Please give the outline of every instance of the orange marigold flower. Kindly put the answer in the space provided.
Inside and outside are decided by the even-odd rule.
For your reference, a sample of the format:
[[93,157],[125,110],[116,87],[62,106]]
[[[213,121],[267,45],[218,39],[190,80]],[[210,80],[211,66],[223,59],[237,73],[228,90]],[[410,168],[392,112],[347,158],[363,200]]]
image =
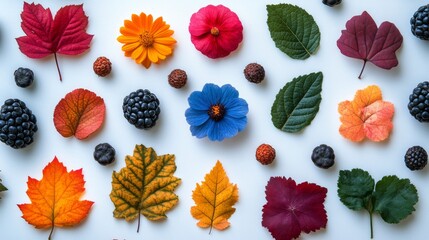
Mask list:
[[124,25],[120,29],[120,33],[123,34],[116,39],[123,44],[122,49],[125,53],[125,56],[130,57],[135,60],[136,63],[141,64],[147,68],[151,67],[151,63],[158,63],[163,60],[172,53],[176,40],[170,36],[175,32],[170,29],[170,25],[166,24],[162,17],[158,17],[154,22],[151,14],[147,15],[144,13],[140,13],[140,15],[133,14],[130,20],[124,20]]

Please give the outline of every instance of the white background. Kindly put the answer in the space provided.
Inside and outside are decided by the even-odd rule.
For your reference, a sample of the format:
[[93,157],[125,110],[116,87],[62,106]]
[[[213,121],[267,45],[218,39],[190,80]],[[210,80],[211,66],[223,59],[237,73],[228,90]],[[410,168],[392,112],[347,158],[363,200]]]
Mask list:
[[[212,1],[171,0],[71,1],[35,1],[46,7],[50,7],[54,15],[62,5],[84,3],[84,9],[89,18],[88,33],[94,34],[90,50],[79,56],[58,56],[64,82],[59,81],[53,57],[38,60],[28,58],[19,51],[15,38],[24,35],[19,22],[24,1],[8,1],[0,2],[0,102],[10,98],[21,98],[37,116],[39,129],[31,146],[18,151],[0,143],[0,177],[9,190],[1,194],[0,207],[0,239],[47,239],[50,230],[37,230],[23,220],[16,204],[29,202],[26,192],[28,175],[39,180],[42,176],[42,169],[56,156],[67,166],[68,170],[83,168],[87,190],[82,199],[95,201],[87,220],[73,228],[56,229],[52,238],[57,240],[84,239],[124,239],[131,240],[176,239],[203,240],[272,239],[270,233],[261,226],[261,210],[265,202],[265,185],[271,176],[290,176],[299,183],[305,181],[316,183],[329,189],[325,204],[328,215],[327,229],[314,233],[301,235],[302,239],[369,239],[369,216],[364,212],[354,212],[348,209],[338,200],[336,183],[340,169],[362,168],[368,171],[377,181],[386,175],[394,174],[401,178],[409,178],[419,191],[419,201],[413,214],[397,226],[384,223],[378,215],[374,217],[375,239],[426,239],[429,208],[428,168],[419,172],[412,172],[405,167],[403,157],[408,147],[419,144],[429,150],[428,138],[429,126],[414,119],[407,110],[408,97],[416,84],[427,79],[427,57],[429,53],[429,43],[418,39],[411,34],[409,20],[416,9],[426,2],[421,0],[406,1],[394,0],[344,0],[341,5],[333,8],[323,5],[320,0],[305,1],[293,0],[286,1],[300,6],[313,15],[321,31],[321,44],[316,54],[305,61],[293,60],[276,48],[268,32],[266,5],[282,2],[261,0]],[[135,144],[143,144],[156,150],[158,154],[175,154],[178,168],[175,175],[183,179],[176,191],[180,199],[179,204],[169,212],[167,221],[154,223],[142,218],[140,233],[136,233],[137,223],[114,218],[112,214],[114,207],[109,198],[112,171],[125,167],[124,156],[132,154]],[[207,81],[221,85],[230,83],[240,91],[240,96],[249,103],[248,127],[233,139],[217,142],[192,137],[183,114],[188,107],[187,98],[192,91],[200,90]],[[378,25],[385,21],[394,22],[404,36],[404,42],[398,52],[399,66],[389,71],[378,68],[368,62],[362,81],[357,78],[363,62],[343,56],[335,44],[348,19],[366,10],[371,14]],[[369,142],[353,143],[338,134],[339,123],[338,102],[352,99],[356,91],[376,83],[382,90],[384,99],[395,104],[394,128],[389,139],[382,143]],[[310,126],[298,134],[283,133],[271,124],[270,109],[278,90],[294,77],[322,70],[324,78],[320,110]],[[142,11],[156,17],[161,16],[170,24],[177,42],[173,55],[160,65],[155,65],[148,69],[123,56],[121,45],[116,39],[124,20]],[[196,50],[191,42],[188,30],[189,20],[193,13],[210,3],[225,5],[237,13],[244,27],[244,39],[238,50],[226,58],[215,60],[209,59]],[[196,183],[201,181],[219,158],[231,180],[238,185],[240,198],[236,206],[236,212],[230,219],[231,227],[224,231],[200,229],[190,214],[190,207],[194,204],[191,195]],[[105,122],[101,130],[86,140],[80,141],[74,138],[64,138],[56,131],[52,120],[54,108],[61,98],[76,88],[86,88],[104,98],[107,109]],[[161,102],[162,113],[156,127],[148,131],[138,130],[123,118],[121,106],[125,95],[139,88],[146,88],[157,94]],[[310,158],[312,149],[323,142],[335,148],[336,164],[329,171],[315,167]],[[94,146],[101,142],[109,142],[117,151],[117,161],[109,166],[100,166],[92,157]],[[260,85],[248,83],[241,70],[250,62],[258,62],[266,68],[266,80]],[[255,150],[260,143],[269,143],[278,151],[274,165],[262,166],[254,159]],[[14,70],[21,66],[33,69],[36,80],[30,89],[16,87],[13,77]],[[92,62],[100,55],[108,56],[113,64],[112,74],[106,78],[97,77],[92,70]],[[185,88],[178,90],[168,86],[167,76],[175,67],[187,70],[189,81]]]

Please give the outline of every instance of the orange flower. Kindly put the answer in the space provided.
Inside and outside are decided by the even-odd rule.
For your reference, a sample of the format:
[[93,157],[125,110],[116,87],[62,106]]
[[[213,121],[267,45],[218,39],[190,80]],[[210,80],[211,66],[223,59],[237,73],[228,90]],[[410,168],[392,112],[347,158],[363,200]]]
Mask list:
[[151,63],[158,63],[172,53],[176,40],[170,36],[175,32],[170,29],[170,25],[166,24],[160,16],[154,22],[151,14],[147,15],[144,13],[140,13],[140,15],[133,14],[131,20],[125,20],[124,25],[120,29],[120,33],[123,34],[116,39],[123,44],[122,49],[125,53],[125,56],[130,57],[135,60],[135,63],[142,64],[147,68],[151,67]]

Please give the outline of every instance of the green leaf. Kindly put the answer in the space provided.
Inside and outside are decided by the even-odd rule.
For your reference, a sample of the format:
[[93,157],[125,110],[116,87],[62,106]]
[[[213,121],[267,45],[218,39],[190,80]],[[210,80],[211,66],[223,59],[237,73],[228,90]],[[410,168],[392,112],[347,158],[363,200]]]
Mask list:
[[0,192],[2,192],[8,190],[1,182],[1,178],[0,180]]
[[289,82],[279,91],[273,104],[271,110],[272,121],[275,127],[286,132],[297,132],[309,125],[316,115],[319,110],[319,106],[321,101],[321,96],[323,76],[322,72],[317,72],[295,78],[290,82]]
[[294,59],[306,59],[318,49],[320,42],[320,32],[318,26],[311,15],[309,14],[303,9],[297,6],[289,4],[278,4],[276,5],[267,5],[268,18],[267,22],[271,36],[277,47],[278,48],[290,57]]
[[373,179],[368,172],[360,169],[353,169],[351,170],[341,170],[339,175],[338,184],[338,195],[342,203],[350,209],[357,210],[366,209],[369,201],[373,192],[375,183]]
[[374,193],[375,198],[374,211],[378,212],[386,223],[398,223],[409,215],[415,210],[414,206],[418,201],[418,196],[416,188],[413,184],[411,184],[409,179],[400,179],[395,176],[386,176],[381,179],[376,185],[375,194]]

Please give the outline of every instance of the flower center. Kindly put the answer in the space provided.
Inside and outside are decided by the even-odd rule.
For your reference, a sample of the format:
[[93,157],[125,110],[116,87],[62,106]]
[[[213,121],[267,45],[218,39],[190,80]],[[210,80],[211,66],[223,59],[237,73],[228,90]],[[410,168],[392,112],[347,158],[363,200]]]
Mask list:
[[153,45],[154,41],[154,39],[152,35],[150,35],[148,31],[144,31],[139,37],[140,37],[140,44],[141,44],[146,48],[151,47]]
[[225,107],[223,105],[219,104],[215,104],[210,107],[208,111],[208,116],[209,114],[210,118],[217,122],[218,121],[222,120],[225,114]]
[[210,31],[210,33],[214,36],[218,36],[219,34],[220,33],[218,28],[216,27],[212,27]]

